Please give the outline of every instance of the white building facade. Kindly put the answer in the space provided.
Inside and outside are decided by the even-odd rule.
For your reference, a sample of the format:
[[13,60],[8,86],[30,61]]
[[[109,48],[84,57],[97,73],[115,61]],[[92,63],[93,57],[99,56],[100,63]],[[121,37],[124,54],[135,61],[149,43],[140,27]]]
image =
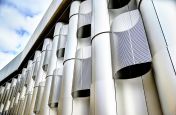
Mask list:
[[28,44],[22,53],[13,60],[4,68],[0,72],[2,78],[0,84],[0,114],[3,115],[176,115],[176,51],[175,47],[176,39],[176,25],[174,22],[176,18],[176,0],[72,0],[64,0],[62,1],[54,0],[37,28]]

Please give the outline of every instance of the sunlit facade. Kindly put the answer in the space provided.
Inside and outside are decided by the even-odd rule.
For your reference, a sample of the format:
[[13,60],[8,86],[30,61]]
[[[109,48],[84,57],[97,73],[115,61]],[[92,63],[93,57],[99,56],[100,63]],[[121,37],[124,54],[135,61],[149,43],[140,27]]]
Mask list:
[[0,92],[0,114],[3,115],[176,115],[176,50],[175,46],[176,40],[176,26],[174,22],[176,18],[176,1],[172,0],[72,0],[64,0],[62,1],[54,0],[51,4],[48,10],[38,26],[31,39],[22,53],[20,54],[5,67],[0,72],[1,81]]

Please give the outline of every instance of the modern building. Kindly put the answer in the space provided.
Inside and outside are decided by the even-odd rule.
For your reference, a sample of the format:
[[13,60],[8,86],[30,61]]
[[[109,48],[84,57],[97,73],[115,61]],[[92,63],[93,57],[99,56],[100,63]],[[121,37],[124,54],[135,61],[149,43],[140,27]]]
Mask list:
[[53,0],[49,8],[33,34],[25,49],[13,60],[0,71],[0,114],[3,115],[176,115],[176,45],[176,25],[174,22],[176,18],[176,0],[72,0]]

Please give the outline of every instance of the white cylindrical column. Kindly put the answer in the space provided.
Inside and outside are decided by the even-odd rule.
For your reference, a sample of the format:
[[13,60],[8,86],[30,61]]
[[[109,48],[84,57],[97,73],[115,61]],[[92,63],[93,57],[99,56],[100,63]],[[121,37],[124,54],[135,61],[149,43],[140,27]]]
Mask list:
[[17,79],[13,78],[12,79],[10,88],[9,93],[7,96],[7,102],[5,102],[4,106],[5,104],[4,108],[3,112],[5,112],[2,114],[7,114],[9,111],[10,104],[12,100],[12,96],[13,97],[16,85]]
[[17,94],[18,92],[19,94],[19,87],[21,78],[21,74],[18,74],[18,79],[17,77],[15,88],[14,86],[13,92],[10,99],[10,105],[8,114],[12,114],[13,112],[13,110],[15,106],[15,101]]
[[[52,82],[51,87],[50,94],[48,102],[48,104],[50,107],[50,113],[51,115],[55,115],[59,114],[58,109],[58,105],[61,92],[62,77],[63,73],[62,75],[62,71],[60,67],[59,69],[55,69],[53,74],[54,76],[52,78]],[[61,64],[63,64],[62,62]]]
[[90,90],[92,73],[91,69],[91,26],[92,10],[91,6],[92,6],[91,0],[86,0],[82,2],[81,2],[78,16],[78,20],[77,39],[77,48],[75,60],[73,82],[72,90],[73,104],[73,115],[80,115],[84,114],[85,115],[89,115],[90,113]]
[[30,106],[32,101],[32,96],[33,92],[34,84],[35,77],[37,73],[39,65],[41,53],[40,51],[36,51],[34,57],[32,65],[31,74],[30,81],[28,87],[28,89],[26,93],[27,99],[25,108],[24,113],[26,115],[28,115]]
[[[57,101],[58,105],[57,108],[58,114],[61,114],[61,104],[62,106],[61,101],[62,101],[61,98],[62,93],[61,92],[62,89],[61,89],[63,81],[63,63],[65,52],[65,47],[67,39],[68,31],[68,25],[63,25],[61,30],[59,34],[59,38],[57,50],[57,59],[58,57],[57,63],[57,67],[54,73],[58,76],[54,78],[53,77],[52,83],[56,82],[53,80],[56,79],[57,79],[58,84],[58,88],[57,86],[54,86],[54,84],[52,84],[53,86],[50,93],[50,98],[51,96],[50,100],[51,102],[55,102],[56,103]],[[54,91],[54,89],[56,90],[58,91]]]
[[42,100],[44,89],[45,85],[45,81],[42,82],[41,81],[38,87],[38,91],[36,96],[36,100],[34,108],[34,112],[35,114],[39,114]]
[[109,21],[108,4],[107,0],[93,0],[92,7],[93,5],[92,12],[92,25],[91,29],[92,33],[91,32],[92,42],[92,75],[91,94],[91,114],[94,115],[117,115],[116,106],[115,89],[114,82],[112,74],[111,54],[110,41],[110,28]]
[[0,91],[0,102],[1,104],[1,100],[4,92],[5,87],[3,86],[1,86]]
[[[0,93],[0,106],[1,106],[1,105],[4,93],[5,93],[5,86],[1,86]],[[0,108],[0,112],[1,110],[2,112],[1,107]]]
[[43,66],[42,67],[46,74],[47,74],[47,72],[49,68],[49,63],[52,51],[52,41],[51,43],[47,45],[46,50],[45,59],[44,57]]
[[[34,77],[35,79],[34,75],[35,76],[37,72],[36,71],[38,71],[39,62],[40,61],[36,59],[39,59],[41,54],[40,51],[36,51],[34,57],[32,65],[33,66],[29,68],[31,72],[31,75],[29,80],[30,80],[27,88],[26,95],[27,99],[26,100],[26,104],[24,110],[24,114],[27,115],[28,115],[30,106],[31,104],[33,91],[34,85]],[[35,72],[35,75],[34,73]]]
[[52,82],[50,91],[50,95],[49,98],[48,103],[51,109],[50,111],[51,113],[49,114],[59,114],[58,108],[58,104],[60,99],[61,92],[61,88],[63,75],[63,60],[65,52],[65,47],[67,36],[68,29],[68,25],[63,25],[61,28],[59,35],[59,38],[57,46],[57,63],[56,68],[53,73]]
[[[57,48],[59,37],[59,33],[63,24],[59,22],[58,24],[57,22],[55,29],[54,38],[52,44],[50,57],[49,62],[47,74],[46,78],[45,78],[46,80],[43,97],[42,100],[40,111],[40,115],[49,115],[50,113],[50,107],[48,105],[49,96],[50,92],[51,84],[54,70],[56,67],[57,57],[56,53],[57,55]],[[57,114],[57,110],[56,113],[54,114]]]
[[35,81],[33,92],[31,105],[29,109],[29,114],[27,115],[32,115],[36,114],[34,112],[34,108],[36,100],[38,90],[39,84],[44,78],[46,75],[46,74],[43,69],[44,68],[42,68],[46,52],[46,49],[47,45],[51,43],[51,40],[47,38],[47,39],[44,40],[43,46],[42,50],[41,55],[38,59],[39,62],[40,60],[38,67],[38,69],[36,68],[38,71],[34,72],[34,75],[36,76],[32,77],[36,80]]
[[[22,114],[24,102],[25,98],[26,88],[27,72],[27,68],[23,68],[22,73],[21,82],[20,86],[21,84],[20,89],[20,94],[17,107],[16,115],[22,115],[21,112]],[[31,65],[32,63],[33,62],[29,62],[28,65]]]
[[10,105],[10,100],[7,100],[6,104],[5,105],[3,110],[2,115],[7,115],[8,113],[8,112]]
[[[129,115],[127,114],[136,115],[147,115],[152,114],[161,115],[162,113],[159,100],[156,89],[153,76],[151,73],[152,65],[151,67],[152,60],[147,38],[143,25],[142,19],[139,12],[137,8],[137,3],[136,5],[135,0],[133,0],[126,2],[118,1],[122,4],[112,7],[111,7],[110,11],[113,12],[111,20],[111,44],[113,75],[115,80],[117,111],[118,114]],[[150,86],[150,91],[147,90]],[[153,107],[150,105],[155,105]],[[116,1],[112,0],[110,1]]]
[[172,115],[176,114],[176,87],[176,55],[176,49],[175,45],[176,39],[176,31],[175,33],[176,26],[175,22],[176,16],[175,12],[176,6],[176,1],[172,0],[142,0],[138,0],[139,6],[143,20],[146,31],[148,37],[149,43],[151,49],[153,60],[153,66],[155,75],[155,79],[161,104],[163,112],[164,115]]
[[4,85],[4,90],[2,94],[1,95],[0,103],[2,103],[5,93],[6,93],[5,87]]
[[77,44],[77,33],[76,35],[77,30],[78,18],[79,9],[80,1],[73,1],[71,5],[70,11],[68,31],[67,41],[65,49],[64,64],[64,73],[62,87],[62,91],[60,100],[59,105],[59,113],[62,115],[71,115],[72,113],[73,103],[73,99],[71,94],[72,90],[72,85],[73,77],[75,57],[76,50]]
[[19,104],[17,112],[17,115],[23,115],[22,112],[23,112],[23,108],[25,103],[23,102],[25,102],[25,98],[26,88],[27,87],[23,86],[22,91],[21,91],[18,103]]
[[14,115],[16,115],[18,106],[18,102],[20,95],[20,89],[22,81],[22,74],[19,74],[18,77],[17,83],[17,87],[15,97],[14,105],[13,106],[12,113],[14,113]]
[[[25,86],[28,87],[30,83],[31,82],[32,70],[33,61],[31,60],[29,60],[28,63],[27,67],[26,76]],[[28,90],[29,88],[26,89]]]
[[[139,114],[148,115],[149,113],[154,114],[154,113],[158,115],[162,114],[160,107],[159,101],[158,100],[157,91],[155,87],[151,87],[151,92],[154,92],[154,94],[148,95],[148,100],[146,94],[147,91],[145,87],[144,89],[144,80],[145,78],[147,83],[147,79],[154,79],[152,78],[152,74],[147,76],[146,74],[151,70],[151,57],[150,50],[149,48],[147,39],[140,15],[138,10],[132,10],[121,14],[114,19],[111,26],[112,32],[111,37],[113,65],[113,75],[115,79],[124,79],[122,80],[116,80],[115,85],[116,83],[117,105],[118,114],[119,113],[126,115],[131,114],[137,115]],[[150,107],[149,105],[153,103],[156,103],[155,111],[151,111]],[[129,101],[129,103],[132,103],[128,106],[122,107],[119,105]],[[126,93],[124,97],[118,95],[122,93],[122,92]],[[150,99],[153,98],[157,101],[153,102]],[[136,103],[132,105],[134,99]],[[150,82],[152,86],[154,82]],[[141,77],[139,78],[136,77]]]
[[15,97],[12,97],[12,99],[10,103],[9,110],[8,114],[12,114],[12,111],[15,100]]
[[39,70],[40,61],[41,57],[41,51],[36,51],[35,54],[33,64],[34,64],[32,69],[33,73],[32,77],[35,82],[36,78],[36,77]]
[[4,93],[2,97],[2,101],[0,107],[0,114],[2,114],[3,110],[4,110],[6,101],[8,96],[11,84],[7,82],[5,86]]
[[9,93],[10,92],[10,88],[11,84],[7,82],[5,88],[5,92],[2,99],[2,103],[5,104],[6,101]]
[[53,75],[51,87],[49,99],[48,103],[50,107],[50,108],[54,108],[58,107],[58,104],[59,98],[61,91],[60,93],[61,88],[62,78],[62,70],[58,69],[55,69]]
[[[42,67],[45,73],[46,76],[49,69],[50,60],[52,51],[52,43],[54,42],[50,42],[46,47],[46,51],[45,56]],[[40,82],[42,85],[42,86],[38,86],[43,88],[41,89],[44,89],[44,90],[40,91],[39,94],[36,95],[41,95],[37,97],[40,97],[37,99],[41,101],[36,101],[35,106],[35,108],[34,109],[38,111],[34,111],[38,114],[39,114],[43,111],[39,109],[44,105],[42,104],[44,100],[43,101],[44,96],[45,98],[44,93],[45,88],[43,85],[45,85],[47,84],[43,82],[46,82],[46,78],[43,78],[41,82]],[[35,109],[36,108],[38,109]]]
[[27,102],[28,96],[30,89],[30,88],[32,84],[32,80],[33,82],[32,77],[32,68],[33,62],[34,61],[30,60],[28,62],[26,74],[26,78],[25,85],[26,89],[24,97],[24,101],[23,105],[21,109],[21,115],[25,114],[24,113]]
[[23,87],[25,83],[26,77],[26,73],[27,69],[25,68],[22,69],[21,77],[20,80],[21,78],[20,82],[21,80],[19,88],[19,92],[21,92]]

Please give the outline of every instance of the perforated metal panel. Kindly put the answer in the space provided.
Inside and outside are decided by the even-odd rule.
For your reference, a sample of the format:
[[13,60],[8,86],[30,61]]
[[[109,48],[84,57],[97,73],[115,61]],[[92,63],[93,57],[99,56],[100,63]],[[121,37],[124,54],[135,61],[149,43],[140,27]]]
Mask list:
[[28,86],[31,78],[32,76],[32,65],[33,61],[31,60],[30,60],[28,62],[26,74],[25,86]]
[[47,72],[49,63],[50,55],[51,57],[52,44],[51,43],[47,45],[46,52],[43,64],[43,66],[42,66],[44,71]]
[[35,64],[33,68],[33,77],[32,75],[33,80],[35,80],[38,72],[40,63],[40,58],[42,57],[38,57],[35,62]]
[[62,68],[58,68],[60,69],[55,69],[52,79],[51,90],[50,91],[49,102],[48,103],[51,108],[54,107],[58,107],[58,104],[61,93],[61,91],[62,77],[63,75],[62,70],[63,72]]
[[91,0],[85,0],[87,1],[83,1],[80,6],[79,14],[77,15],[79,15],[78,20],[78,26],[77,35],[78,39],[81,38],[79,39],[83,38],[87,38],[91,36],[91,25],[92,13]]
[[39,113],[42,99],[45,85],[45,82],[41,82],[39,85],[39,88],[37,93],[36,100],[34,108],[34,113],[37,113],[35,114]]
[[151,56],[149,48],[148,43],[144,29],[141,17],[140,16],[138,10],[135,10],[124,13],[115,18],[112,24],[112,28],[111,41],[112,48],[113,68],[113,73],[115,78],[125,79],[137,77],[143,75],[149,71],[151,67]]
[[63,58],[65,53],[65,47],[67,39],[68,29],[68,25],[63,25],[63,26],[60,32],[59,37],[57,51],[57,57],[59,58]]
[[91,75],[92,72],[91,71],[91,19],[92,17],[91,0],[86,0],[81,3],[80,8],[78,22],[78,27],[77,34],[78,42],[77,47],[75,64],[74,69],[74,77],[72,89],[72,94],[73,98],[80,97],[85,97],[90,96]]
[[33,62],[32,73],[33,71],[32,76],[32,77],[34,81],[37,75],[38,69],[39,71],[39,67],[41,56],[41,52],[40,51],[36,51],[34,57]]
[[91,19],[92,13],[90,12],[86,14],[81,14],[80,12],[79,16],[78,21],[79,19],[78,23],[78,27],[77,36],[79,38],[86,38],[91,36]]
[[74,72],[74,76],[72,92],[72,96],[75,97],[85,97],[90,95],[90,91],[88,90],[90,90],[91,78],[91,72],[92,74],[91,67],[91,46],[88,46],[84,48],[80,48],[77,52],[77,59],[75,61]]

